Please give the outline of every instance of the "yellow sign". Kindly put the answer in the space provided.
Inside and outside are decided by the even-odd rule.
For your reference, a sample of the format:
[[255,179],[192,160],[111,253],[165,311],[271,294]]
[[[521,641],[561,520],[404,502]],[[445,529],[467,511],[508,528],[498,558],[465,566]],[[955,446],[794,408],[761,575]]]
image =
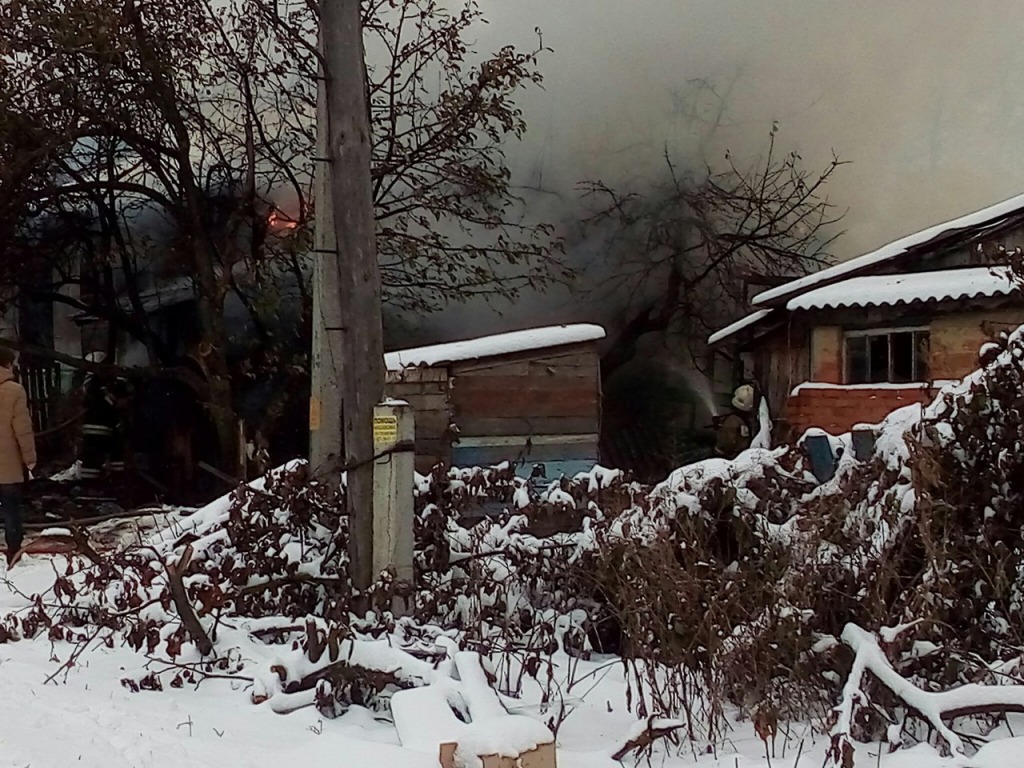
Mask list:
[[320,429],[321,423],[321,401],[317,398],[311,396],[309,406],[309,426],[311,431],[316,431]]
[[373,437],[375,445],[383,445],[396,443],[398,438],[398,421],[396,417],[392,416],[375,416],[373,419]]

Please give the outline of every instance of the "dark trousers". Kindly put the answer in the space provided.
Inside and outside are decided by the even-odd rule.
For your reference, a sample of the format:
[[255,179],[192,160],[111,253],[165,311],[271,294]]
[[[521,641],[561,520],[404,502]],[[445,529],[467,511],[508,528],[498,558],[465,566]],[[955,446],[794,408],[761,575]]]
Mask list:
[[20,484],[12,484],[10,485],[0,485],[0,510],[3,516],[6,543],[8,552],[12,554],[18,551],[21,547],[24,534],[21,506],[22,497]]
[[110,472],[123,472],[125,468],[124,458],[125,450],[124,436],[122,430],[117,427],[95,424],[85,424],[83,430],[81,478],[86,480],[99,478],[102,474],[105,465]]

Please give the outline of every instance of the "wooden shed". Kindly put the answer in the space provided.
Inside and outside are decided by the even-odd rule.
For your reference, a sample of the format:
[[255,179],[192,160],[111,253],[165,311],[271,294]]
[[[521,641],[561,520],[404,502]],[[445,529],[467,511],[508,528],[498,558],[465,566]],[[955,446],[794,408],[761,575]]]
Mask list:
[[440,460],[451,466],[489,466],[504,461],[515,461],[521,474],[529,474],[535,464],[544,464],[548,478],[584,470],[598,461],[601,404],[600,365],[597,344],[606,334],[598,325],[580,324],[537,328],[387,353],[387,395],[409,402],[415,412],[417,471],[426,472]]

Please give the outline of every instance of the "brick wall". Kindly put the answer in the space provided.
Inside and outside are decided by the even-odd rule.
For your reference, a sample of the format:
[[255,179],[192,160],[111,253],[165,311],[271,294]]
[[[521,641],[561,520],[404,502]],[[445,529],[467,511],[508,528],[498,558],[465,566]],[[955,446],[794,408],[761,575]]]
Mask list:
[[[473,457],[476,462],[496,462],[517,457],[522,446],[509,438],[521,438],[524,444],[532,437],[538,442],[530,456],[540,461],[551,460],[540,446],[542,437],[565,437],[564,443],[545,444],[553,457],[572,459],[581,450],[592,463],[597,460],[597,436],[600,430],[600,389],[599,360],[593,344],[522,353],[387,372],[386,395],[409,402],[415,417],[416,470],[423,474],[439,461],[452,462],[453,448],[464,448],[471,443],[494,447],[495,456]],[[448,429],[453,423],[459,428],[457,436]],[[593,438],[583,443],[578,439],[580,435]]]
[[857,423],[877,423],[894,410],[914,403],[929,402],[934,396],[936,390],[920,387],[900,389],[888,388],[867,388],[861,385],[851,387],[835,386],[820,388],[804,385],[794,396],[790,397],[787,406],[787,419],[798,437],[809,427],[818,427],[836,435],[849,431]]
[[[894,410],[909,404],[932,401],[935,389],[916,387],[898,388],[861,385],[841,385],[843,372],[842,357],[843,332],[840,326],[816,326],[811,333],[812,382],[830,384],[826,387],[802,386],[786,403],[786,418],[797,436],[810,427],[818,427],[833,433],[847,432],[857,423],[877,423]],[[984,310],[952,311],[935,315],[929,323],[930,339],[930,379],[935,380],[960,379],[978,367],[978,351],[986,340],[1002,330],[1013,329],[1024,323],[1024,306]]]
[[450,457],[450,441],[445,434],[452,419],[449,372],[447,367],[442,366],[435,368],[412,368],[396,372],[387,372],[386,393],[389,397],[407,401],[413,409],[415,421],[416,470],[424,474],[439,461],[448,461]]

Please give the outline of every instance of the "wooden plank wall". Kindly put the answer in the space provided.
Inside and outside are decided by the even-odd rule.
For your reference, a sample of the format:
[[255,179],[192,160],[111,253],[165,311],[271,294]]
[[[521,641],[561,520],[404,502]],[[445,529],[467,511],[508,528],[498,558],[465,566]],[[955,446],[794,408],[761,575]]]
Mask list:
[[753,351],[755,359],[754,375],[768,401],[769,409],[773,419],[783,418],[791,391],[799,384],[811,379],[810,356],[806,329],[800,325],[792,328],[781,328],[757,341]]
[[600,386],[597,354],[593,349],[582,349],[578,347],[545,352],[517,359],[507,357],[457,363],[452,366],[452,400],[456,421],[463,436],[593,434],[598,431]]
[[560,348],[484,360],[462,362],[452,365],[452,403],[454,419],[460,430],[460,442],[456,447],[457,455],[472,463],[487,463],[517,459],[528,463],[549,462],[556,465],[567,462],[590,463],[598,459],[597,438],[600,427],[600,389],[599,358],[594,344],[578,344]]
[[36,432],[43,431],[54,425],[56,412],[61,393],[61,367],[59,363],[47,361],[33,360],[23,355],[19,367],[19,380],[26,390],[29,406],[33,421],[33,427]]

